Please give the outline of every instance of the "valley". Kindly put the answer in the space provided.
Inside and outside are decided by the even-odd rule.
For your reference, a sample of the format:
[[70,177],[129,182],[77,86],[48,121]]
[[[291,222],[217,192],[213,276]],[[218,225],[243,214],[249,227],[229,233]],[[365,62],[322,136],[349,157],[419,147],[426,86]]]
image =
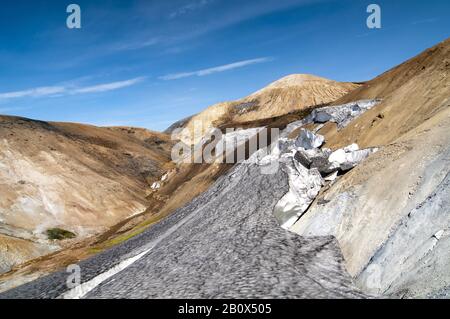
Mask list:
[[[55,123],[8,117],[0,117],[1,192],[0,213],[1,298],[407,298],[436,298],[448,296],[450,287],[449,238],[450,99],[450,40],[446,40],[366,83],[342,83],[308,75],[290,75],[241,100],[216,104],[200,113],[173,125],[164,133],[125,127],[96,127],[65,123]],[[176,143],[205,149],[210,141],[204,138],[214,126],[224,132],[223,139],[240,138],[244,144],[261,135],[260,129],[278,129],[281,134],[266,147],[260,145],[240,163],[206,162],[172,162],[171,151]],[[78,291],[66,288],[67,266],[75,263],[82,268],[82,289]],[[76,234],[75,238],[60,241],[48,240],[47,231],[56,229]],[[242,128],[236,132],[226,134],[226,128]],[[200,134],[196,134],[196,123],[200,123]]]

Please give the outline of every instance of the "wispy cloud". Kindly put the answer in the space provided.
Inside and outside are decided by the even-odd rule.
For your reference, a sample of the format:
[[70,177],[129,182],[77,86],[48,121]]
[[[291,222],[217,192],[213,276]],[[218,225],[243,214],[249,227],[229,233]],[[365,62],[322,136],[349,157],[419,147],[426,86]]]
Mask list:
[[269,57],[262,57],[264,58],[259,58],[247,60],[240,61],[232,63],[214,67],[200,70],[191,72],[187,72],[170,74],[160,77],[160,79],[165,80],[173,80],[185,78],[194,76],[198,76],[200,77],[231,70],[255,64],[263,63],[268,62],[274,60]]
[[116,90],[127,87],[132,86],[145,80],[145,77],[139,77],[133,79],[122,81],[103,84],[92,86],[76,89],[75,89],[70,93],[74,94],[93,93],[95,93],[104,92]]
[[121,43],[113,45],[112,48],[113,51],[127,51],[143,49],[145,48],[154,46],[160,43],[160,38],[151,38],[147,40],[138,41]]
[[123,81],[113,82],[96,85],[92,86],[82,87],[76,87],[68,85],[66,86],[50,86],[40,87],[19,91],[0,93],[0,100],[6,100],[30,97],[28,98],[50,97],[66,95],[86,94],[91,93],[97,93],[111,91],[120,89],[134,85],[145,80],[145,77],[139,77]]
[[65,87],[59,86],[50,86],[48,87],[40,87],[26,90],[10,92],[2,93],[0,93],[0,99],[10,99],[28,97],[38,97],[54,95],[63,93],[65,91]]
[[213,2],[215,0],[200,0],[196,1],[192,1],[192,2],[185,5],[172,12],[169,16],[171,19],[188,14],[188,13],[199,9]]

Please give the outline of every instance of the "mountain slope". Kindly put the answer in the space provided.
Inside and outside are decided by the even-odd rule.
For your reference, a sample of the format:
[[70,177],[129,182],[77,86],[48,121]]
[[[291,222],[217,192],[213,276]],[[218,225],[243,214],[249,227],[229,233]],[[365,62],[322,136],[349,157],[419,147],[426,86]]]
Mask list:
[[355,142],[363,147],[378,146],[381,150],[337,182],[335,186],[320,196],[305,215],[293,227],[293,231],[304,236],[332,235],[337,237],[346,261],[346,267],[364,289],[379,294],[392,294],[398,296],[418,297],[432,296],[449,285],[448,262],[450,256],[447,249],[449,240],[448,231],[450,223],[447,218],[450,208],[444,194],[449,189],[446,181],[450,168],[450,40],[446,40],[416,57],[385,73],[334,103],[337,104],[363,98],[382,98],[383,102],[370,110],[341,130],[333,124],[328,124],[318,132],[326,137],[328,147],[335,149]]
[[342,83],[311,75],[298,74],[294,74],[281,79],[271,84],[265,88],[241,100],[230,102],[219,103],[210,107],[198,114],[178,124],[178,128],[185,128],[182,132],[178,134],[179,138],[188,145],[197,143],[208,129],[212,127],[218,127],[225,124],[238,126],[241,123],[258,120],[266,119],[287,114],[293,111],[299,111],[313,106],[332,102],[360,86],[354,83]]
[[[76,241],[105,230],[110,226],[134,214],[140,213],[147,208],[146,192],[149,188],[149,181],[161,177],[169,166],[171,140],[165,135],[134,128],[101,128],[79,124],[42,122],[21,118],[0,116],[0,191],[2,195],[0,201],[0,237],[1,271],[5,271],[16,264],[52,251],[61,247],[57,243],[48,241],[46,231],[53,228],[59,228],[73,232],[77,235]],[[8,248],[13,240],[22,243],[20,245],[13,244],[17,251]]]
[[387,144],[418,126],[448,106],[450,102],[450,38],[427,50],[415,57],[370,81],[333,103],[335,105],[341,104],[363,99],[382,98],[383,102],[375,109],[371,110],[347,127],[339,132],[333,130],[333,134],[328,134],[330,146],[338,147],[349,141],[357,141],[364,147]]
[[[270,126],[285,129],[275,144],[275,152],[262,158],[257,153],[252,160],[230,167],[223,164],[183,164],[169,171],[150,194],[148,211],[159,212],[164,219],[151,219],[140,225],[125,237],[131,239],[80,263],[83,270],[83,283],[92,290],[86,297],[185,297],[217,298],[222,297],[366,297],[372,294],[400,297],[440,297],[450,295],[450,276],[448,264],[450,257],[449,179],[450,157],[449,57],[450,41],[448,40],[354,90],[325,109],[338,110],[341,103],[351,103],[345,106],[353,115],[343,128],[330,121],[319,120],[317,106],[300,108],[280,116],[265,118],[269,108],[252,118],[253,108],[261,107],[250,102],[257,97],[265,96],[275,106],[291,93],[271,99],[271,92],[305,80],[303,76],[285,79],[257,93],[243,104],[234,105],[220,104],[206,111],[198,120],[218,124],[221,129],[239,124],[247,128]],[[21,297],[57,297],[67,292],[65,270],[60,271],[3,294],[2,298]],[[358,166],[340,166],[333,176],[300,159],[299,153],[319,155],[319,164],[330,161],[336,149],[345,147],[344,156],[360,151],[366,154]],[[297,210],[298,219],[288,233],[276,223]],[[325,148],[301,149],[309,135],[325,142]],[[123,262],[129,267],[108,277],[102,276],[111,270],[120,269]],[[266,165],[279,167],[268,175]],[[353,282],[357,284],[366,294],[354,288]],[[376,101],[355,101],[361,99],[376,99]],[[141,140],[145,134],[136,134]],[[377,148],[358,150],[373,146]]]
[[[237,165],[227,174],[221,178],[207,191],[159,223],[135,238],[80,264],[83,271],[82,281],[92,290],[86,297],[91,298],[324,298],[360,298],[365,296],[355,288],[342,266],[342,257],[333,238],[304,239],[279,227],[272,213],[273,207],[288,189],[286,174],[281,170],[271,175],[261,175],[258,165]],[[67,272],[61,271],[2,294],[0,298],[55,298],[69,292],[66,283]],[[138,254],[143,256],[128,268],[96,287],[88,283],[99,275]]]
[[[144,213],[131,218],[124,218],[105,230],[102,234],[84,242],[76,247],[70,247],[62,251],[14,268],[11,272],[0,277],[4,284],[0,284],[0,290],[6,289],[56,270],[90,256],[95,252],[103,251],[127,238],[132,237],[141,232],[147,227],[171,214],[175,210],[185,205],[204,192],[222,175],[226,173],[232,166],[231,164],[182,164],[167,170],[164,182],[158,177],[151,179],[151,183],[156,182],[160,188],[147,191],[146,198],[147,208]],[[134,128],[109,128],[108,131],[124,134],[134,139],[145,141],[147,145],[161,147],[169,153],[168,143],[159,143],[158,138],[165,141],[169,138],[165,135]],[[309,112],[306,110],[300,110],[281,118],[270,118],[259,121],[242,123],[242,127],[259,127],[268,125],[282,129],[290,122],[303,118]],[[19,261],[9,262],[9,264],[18,264],[20,260],[28,260],[20,257]],[[18,254],[10,254],[11,258]],[[147,134],[152,134],[148,138]],[[45,243],[44,247],[49,246]]]

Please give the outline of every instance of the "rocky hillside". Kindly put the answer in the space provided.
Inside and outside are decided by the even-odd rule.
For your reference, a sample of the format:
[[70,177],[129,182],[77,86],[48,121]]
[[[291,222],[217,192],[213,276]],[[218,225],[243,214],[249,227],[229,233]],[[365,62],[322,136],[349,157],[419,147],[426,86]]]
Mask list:
[[[147,198],[149,214],[131,218],[115,226],[100,239],[87,249],[101,249],[101,253],[80,263],[85,273],[80,291],[67,289],[65,263],[60,263],[52,274],[1,295],[0,298],[75,297],[106,298],[147,298],[290,297],[294,298],[422,297],[449,297],[450,285],[450,230],[449,174],[450,170],[450,40],[446,40],[403,64],[362,85],[334,82],[311,76],[292,76],[281,80],[241,101],[218,104],[195,116],[175,124],[170,130],[183,126],[187,130],[178,136],[188,144],[202,140],[204,148],[210,141],[202,138],[206,130],[202,129],[197,140],[190,139],[195,122],[216,126],[223,130],[228,127],[243,127],[240,131],[223,135],[222,140],[237,139],[242,145],[266,128],[279,128],[281,133],[268,148],[260,147],[238,164],[213,163],[165,165],[165,174],[153,181]],[[128,128],[94,129],[149,146],[152,153],[167,154],[165,136]],[[135,170],[121,170],[122,183],[139,177]],[[67,133],[76,129],[71,125],[46,123]],[[82,161],[101,151],[94,146],[95,151],[81,154],[77,161]],[[114,162],[120,169],[122,161]]]
[[281,79],[271,84],[265,88],[243,99],[237,101],[220,103],[212,106],[192,117],[182,121],[176,125],[171,127],[169,131],[173,131],[176,126],[179,129],[184,128],[184,130],[178,134],[179,138],[188,145],[198,143],[204,133],[211,127],[218,127],[226,124],[231,125],[238,125],[245,122],[272,118],[317,105],[333,102],[359,86],[359,84],[351,83],[342,83],[311,75],[298,74],[294,74]]
[[[416,57],[370,81],[326,107],[316,108],[305,118],[295,121],[289,115],[273,118],[266,122],[242,115],[247,121],[241,123],[248,129],[238,133],[245,136],[252,128],[289,122],[277,144],[278,154],[263,158],[259,163],[277,162],[289,176],[289,190],[272,211],[282,226],[304,237],[331,236],[336,237],[343,254],[346,269],[363,292],[383,296],[408,297],[441,297],[449,295],[450,275],[448,266],[450,241],[450,204],[448,194],[450,166],[450,40],[446,40]],[[239,123],[238,116],[224,119],[230,123]],[[218,105],[206,111],[222,110],[222,106]]]
[[104,231],[110,226],[132,215],[143,212],[147,207],[146,191],[150,189],[149,183],[161,177],[169,167],[171,142],[166,135],[141,129],[127,128],[100,128],[92,126],[64,123],[52,123],[13,117],[1,116],[0,121],[0,225],[0,273],[9,270],[12,266],[59,249],[59,241],[49,241],[48,230],[57,229],[62,233],[67,230],[75,235],[73,242]]
[[450,282],[449,263],[450,228],[448,186],[450,164],[450,40],[446,40],[416,57],[378,77],[341,99],[337,104],[363,98],[381,98],[382,102],[340,130],[335,123],[330,123],[317,132],[325,137],[327,147],[334,149],[356,142],[362,147],[377,147],[381,150],[342,178],[331,188],[319,196],[307,213],[302,216],[291,229],[302,236],[321,236],[332,235],[337,238],[345,258],[347,269],[363,289],[377,294],[413,297],[448,295]]

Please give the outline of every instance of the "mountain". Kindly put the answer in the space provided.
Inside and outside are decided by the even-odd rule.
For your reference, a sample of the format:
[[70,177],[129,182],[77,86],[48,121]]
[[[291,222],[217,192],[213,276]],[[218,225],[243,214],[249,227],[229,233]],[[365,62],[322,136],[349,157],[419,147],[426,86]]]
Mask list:
[[[189,145],[195,121],[223,129],[230,127],[242,127],[241,131],[224,134],[223,141],[235,138],[246,144],[255,137],[261,138],[260,128],[276,128],[281,130],[280,136],[272,140],[269,149],[261,147],[248,153],[243,163],[163,163],[165,174],[154,179],[146,198],[148,204],[145,213],[123,220],[89,242],[31,262],[0,278],[0,291],[28,283],[0,294],[0,298],[324,298],[418,297],[439,298],[450,296],[448,261],[450,257],[450,106],[450,39],[364,84],[344,84],[305,75],[287,77],[240,101],[218,104],[193,117],[175,124],[169,129],[187,128],[179,137]],[[125,128],[105,128],[108,133],[127,137],[144,144],[152,137],[151,151],[157,144],[164,155],[169,150],[167,136]],[[66,266],[75,262],[84,270],[80,288],[68,289]],[[205,148],[209,142],[200,134],[196,141],[201,139]],[[345,92],[335,89],[336,85],[345,85]]]
[[173,125],[167,131],[171,132],[176,128],[184,130],[178,134],[179,139],[189,145],[198,143],[202,136],[209,128],[221,126],[225,124],[232,125],[238,125],[246,122],[271,118],[287,114],[293,111],[298,111],[313,106],[333,102],[359,86],[359,84],[353,83],[342,83],[311,75],[299,74],[294,74],[283,78],[271,84],[259,91],[247,97],[237,101],[219,103],[211,106],[198,114]]
[[332,122],[318,131],[327,140],[326,146],[334,149],[357,142],[361,147],[379,147],[380,151],[342,178],[330,189],[319,196],[309,210],[293,227],[293,231],[303,236],[318,236],[331,235],[336,237],[342,250],[348,271],[365,290],[381,295],[392,295],[410,297],[426,297],[444,295],[450,278],[448,263],[450,239],[449,199],[450,145],[450,40],[448,39],[408,61],[372,80],[334,103],[335,105],[361,99],[380,98],[382,102],[340,130]]
[[61,245],[54,241],[49,241],[47,231],[56,228],[74,233],[77,241],[106,230],[111,226],[132,215],[142,213],[147,207],[146,191],[150,189],[149,183],[155,179],[159,179],[171,165],[170,158],[171,141],[166,135],[141,129],[129,128],[102,128],[79,124],[46,122],[14,117],[0,116],[0,123],[0,216],[0,272],[8,271],[12,266],[59,249]]

